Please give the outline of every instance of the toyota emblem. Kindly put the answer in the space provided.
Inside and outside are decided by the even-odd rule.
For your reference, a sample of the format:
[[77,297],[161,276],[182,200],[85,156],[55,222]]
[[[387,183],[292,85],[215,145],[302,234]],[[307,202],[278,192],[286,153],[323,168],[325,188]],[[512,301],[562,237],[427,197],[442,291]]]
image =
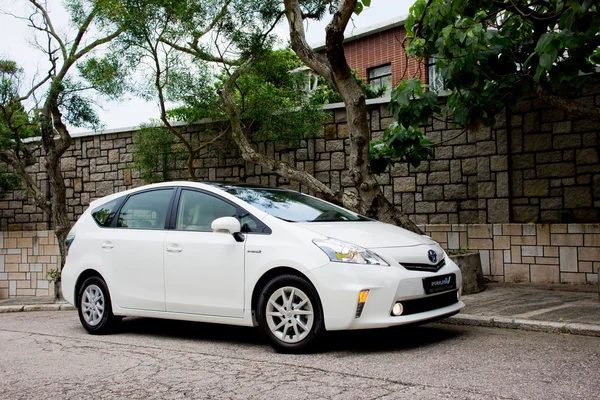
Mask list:
[[433,250],[429,250],[428,252],[428,256],[429,260],[433,263],[436,263],[437,261],[437,253]]

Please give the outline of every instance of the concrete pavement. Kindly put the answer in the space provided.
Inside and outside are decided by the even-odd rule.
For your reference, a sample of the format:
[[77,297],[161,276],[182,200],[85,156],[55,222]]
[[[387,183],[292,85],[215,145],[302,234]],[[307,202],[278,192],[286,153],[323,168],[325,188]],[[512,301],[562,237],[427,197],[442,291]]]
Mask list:
[[[596,287],[591,285],[570,285],[566,284],[544,285],[520,284],[493,284],[488,284],[485,291],[475,294],[462,296],[466,306],[461,313],[441,322],[451,324],[505,328],[600,337],[600,300]],[[59,311],[74,310],[73,306],[64,302],[55,302],[53,297],[23,297],[0,300],[0,313],[27,311]]]

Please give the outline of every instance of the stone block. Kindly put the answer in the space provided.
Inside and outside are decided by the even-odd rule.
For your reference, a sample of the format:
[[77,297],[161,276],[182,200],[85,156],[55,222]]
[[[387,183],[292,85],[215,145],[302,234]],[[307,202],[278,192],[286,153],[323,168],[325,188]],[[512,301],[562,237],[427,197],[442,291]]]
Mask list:
[[331,168],[334,170],[338,170],[345,169],[345,153],[342,151],[338,152],[336,152],[332,153],[331,158]]
[[586,274],[584,273],[560,272],[560,282],[563,283],[586,284]]
[[598,164],[598,153],[597,149],[593,148],[586,148],[584,149],[576,149],[576,161],[577,165],[588,164]]
[[554,136],[553,141],[553,149],[560,149],[577,148],[581,147],[581,135],[577,134],[569,134],[567,135],[562,135]]
[[427,201],[438,200],[442,200],[443,198],[443,186],[439,185],[432,185],[434,186],[429,186],[423,187],[423,199]]
[[433,214],[431,213],[435,213],[435,202],[430,202],[420,201],[422,202],[417,202],[415,205],[415,212],[421,214],[428,213]]
[[526,223],[533,222],[537,222],[539,219],[538,211],[539,213],[539,207],[535,206],[513,206],[513,220],[516,222],[522,222]]
[[529,266],[524,264],[505,264],[505,272],[504,270],[505,278],[505,282],[517,283],[524,282],[530,282]]
[[487,221],[490,223],[500,223],[509,222],[509,199],[489,199],[487,205]]
[[508,236],[495,236],[493,237],[494,249],[497,250],[510,249],[510,237]]
[[580,247],[578,250],[578,259],[581,261],[589,261],[600,262],[600,247]]
[[504,256],[502,251],[498,250],[492,250],[490,253],[490,275],[504,275]]
[[555,234],[551,233],[551,246],[583,246],[583,234]]
[[521,251],[522,256],[532,256],[539,257],[543,256],[543,246],[522,246]]
[[439,201],[435,204],[437,204],[437,212],[446,213],[452,213],[457,212],[458,208],[458,206],[457,202],[451,201]]
[[461,158],[472,157],[477,155],[477,150],[476,145],[472,144],[468,145],[459,145],[454,147],[454,158]]
[[529,197],[537,196],[539,197],[548,196],[549,192],[549,181],[546,179],[537,179],[533,180],[525,180],[523,183],[524,192],[524,196]]
[[488,224],[476,224],[467,226],[467,230],[468,238],[482,238],[486,239],[488,238],[492,238],[492,226]]
[[536,264],[530,266],[531,276],[531,283],[556,283],[560,282],[560,274],[558,266],[552,265],[534,265]]
[[567,162],[562,163],[546,164],[536,166],[537,178],[551,178],[570,177],[575,176],[575,167],[573,163]]
[[433,172],[428,175],[428,183],[431,184],[445,184],[450,183],[450,179],[449,172],[447,171],[444,171],[440,172]]
[[569,209],[589,207],[592,206],[592,195],[590,187],[570,187],[565,192],[564,196],[564,200],[565,208]]
[[495,182],[482,182],[478,183],[478,196],[480,199],[485,198],[491,198],[495,197],[496,191],[496,186]]
[[393,180],[394,192],[412,192],[416,191],[416,182],[414,177],[402,177],[398,178],[394,178]]
[[493,248],[493,244],[492,239],[475,239],[469,238],[468,241],[468,245],[469,249],[476,250],[492,250]]
[[552,134],[548,133],[541,134],[531,134],[525,135],[524,140],[524,146],[523,148],[525,152],[532,152],[547,151],[552,150],[553,144],[552,138]]
[[476,148],[478,157],[479,156],[496,154],[496,142],[494,141],[484,141],[482,142],[477,142]]
[[444,185],[444,198],[447,200],[463,200],[467,198],[467,188],[465,184],[451,184],[447,185]]

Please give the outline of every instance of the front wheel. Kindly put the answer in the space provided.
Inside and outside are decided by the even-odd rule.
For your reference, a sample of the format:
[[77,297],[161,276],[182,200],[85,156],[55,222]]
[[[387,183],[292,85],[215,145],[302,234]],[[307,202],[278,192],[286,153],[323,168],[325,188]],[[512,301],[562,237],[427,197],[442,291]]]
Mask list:
[[91,334],[102,334],[109,333],[114,326],[121,320],[113,315],[109,292],[105,282],[99,277],[93,276],[85,280],[80,289],[78,294],[79,302],[78,312],[80,321],[84,328]]
[[295,353],[306,351],[315,341],[323,329],[323,313],[317,292],[312,285],[303,278],[293,275],[283,275],[274,278],[266,285],[259,299],[257,307],[259,327],[278,352]]

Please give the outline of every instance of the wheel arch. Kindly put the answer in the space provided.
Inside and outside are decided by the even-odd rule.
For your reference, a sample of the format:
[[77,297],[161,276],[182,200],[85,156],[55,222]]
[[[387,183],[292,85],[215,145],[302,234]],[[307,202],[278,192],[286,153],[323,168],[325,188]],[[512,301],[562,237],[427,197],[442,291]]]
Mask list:
[[256,314],[256,310],[258,302],[259,296],[262,290],[268,282],[277,276],[286,274],[290,275],[294,275],[304,279],[314,288],[318,298],[319,303],[323,304],[322,303],[320,296],[316,287],[312,281],[304,274],[300,271],[294,268],[285,266],[280,266],[271,269],[265,272],[258,280],[254,286],[251,299],[251,309],[253,316]]
[[99,277],[101,279],[106,283],[106,281],[104,278],[97,270],[89,268],[83,271],[79,276],[76,282],[74,290],[75,308],[79,308],[80,304],[80,300],[78,294],[80,290],[81,286],[85,281],[87,279],[93,276]]

